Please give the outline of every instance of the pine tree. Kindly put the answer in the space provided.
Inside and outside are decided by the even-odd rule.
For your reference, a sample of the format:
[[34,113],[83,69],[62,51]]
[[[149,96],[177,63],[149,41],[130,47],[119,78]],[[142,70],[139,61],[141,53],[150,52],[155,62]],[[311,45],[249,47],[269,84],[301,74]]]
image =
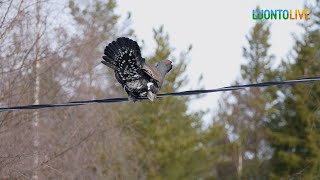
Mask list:
[[[123,115],[122,120],[126,127],[129,136],[135,136],[139,143],[140,148],[136,149],[137,153],[140,157],[141,166],[147,174],[147,177],[151,179],[193,179],[200,176],[203,166],[205,156],[200,145],[201,135],[201,112],[191,113],[187,113],[188,109],[189,97],[168,97],[159,99],[154,102],[144,101],[133,104],[129,104],[123,111]],[[184,72],[187,66],[187,56],[190,49],[186,52],[181,53],[179,61],[173,57],[174,67],[168,75],[161,91],[163,93],[176,91],[187,83],[187,78]],[[167,34],[163,32],[163,26],[154,31],[154,38],[157,44],[156,50],[154,55],[147,60],[150,62],[158,62],[170,56],[172,49],[169,44],[169,38]]]
[[[320,118],[319,114],[320,98],[320,83],[313,83],[311,84],[299,84],[281,89],[282,98],[277,105],[278,111],[273,116],[274,118],[268,124],[268,136],[269,142],[274,152],[270,162],[271,167],[270,177],[274,179],[284,178],[299,177],[305,179],[320,179],[319,169],[320,157],[320,146],[319,142],[320,136]],[[297,39],[293,50],[296,55],[290,62],[283,63],[284,75],[288,79],[307,77],[320,76],[319,67],[320,69],[320,25],[316,23],[319,18],[319,12],[320,4],[317,0],[317,4],[314,8],[313,14],[311,22],[307,22],[303,24],[305,31],[301,39]]]

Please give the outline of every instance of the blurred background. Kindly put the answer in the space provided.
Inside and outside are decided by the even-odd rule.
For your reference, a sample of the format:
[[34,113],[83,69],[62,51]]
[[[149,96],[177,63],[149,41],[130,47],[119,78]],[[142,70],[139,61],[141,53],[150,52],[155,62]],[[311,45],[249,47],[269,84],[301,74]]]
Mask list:
[[[104,0],[71,0],[67,1],[49,0],[0,0],[0,107],[45,103],[60,103],[68,101],[96,99],[126,96],[122,88],[117,85],[113,72],[100,63],[104,47],[117,37],[126,36],[136,40],[142,49],[142,54],[149,62],[157,62],[167,58],[174,62],[174,67],[167,78],[161,93],[204,88],[209,89],[231,85],[320,76],[320,0],[261,1],[190,1]],[[289,86],[260,88],[199,96],[162,98],[154,102],[100,104],[72,107],[17,111],[0,113],[0,179],[232,179],[320,179],[320,84],[316,82]],[[282,20],[256,21],[252,19],[252,10],[257,9],[311,9],[311,20],[289,21]]]

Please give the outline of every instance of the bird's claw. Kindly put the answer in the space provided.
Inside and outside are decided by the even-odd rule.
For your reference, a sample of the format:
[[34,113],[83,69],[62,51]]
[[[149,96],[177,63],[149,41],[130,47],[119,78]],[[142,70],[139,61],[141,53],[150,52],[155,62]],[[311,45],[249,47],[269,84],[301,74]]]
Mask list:
[[150,101],[154,101],[156,98],[158,96],[150,91],[148,91],[147,96]]
[[129,102],[136,102],[137,100],[134,96],[130,95],[128,97]]

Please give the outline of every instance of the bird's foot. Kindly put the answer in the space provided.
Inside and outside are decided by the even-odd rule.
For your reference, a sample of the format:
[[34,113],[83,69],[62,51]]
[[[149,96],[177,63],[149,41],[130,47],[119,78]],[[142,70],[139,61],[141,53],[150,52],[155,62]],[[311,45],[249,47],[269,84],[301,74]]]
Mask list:
[[156,98],[158,96],[150,91],[148,91],[147,96],[150,101],[154,101]]
[[137,101],[136,97],[132,96],[133,95],[128,95],[128,98],[129,102],[136,102]]

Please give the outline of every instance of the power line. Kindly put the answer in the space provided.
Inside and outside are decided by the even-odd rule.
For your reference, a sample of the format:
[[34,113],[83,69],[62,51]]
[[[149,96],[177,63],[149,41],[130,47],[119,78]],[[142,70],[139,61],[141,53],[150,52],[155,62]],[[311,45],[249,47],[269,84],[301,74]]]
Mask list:
[[[255,88],[273,86],[289,85],[291,84],[304,83],[311,82],[320,81],[320,77],[312,77],[310,78],[304,78],[291,80],[279,81],[274,81],[241,85],[229,86],[220,88],[204,90],[194,90],[177,92],[162,94],[157,95],[158,98],[162,98],[172,96],[187,96],[191,95],[204,94],[216,92],[231,91],[243,89],[248,88]],[[81,101],[75,101],[58,104],[42,104],[26,105],[22,106],[6,107],[0,108],[0,112],[12,111],[19,110],[24,110],[41,109],[45,108],[64,107],[77,106],[89,104],[106,103],[124,102],[128,101],[128,98],[110,98],[108,99],[89,100]],[[137,98],[142,100],[148,98],[145,97],[141,98]]]

